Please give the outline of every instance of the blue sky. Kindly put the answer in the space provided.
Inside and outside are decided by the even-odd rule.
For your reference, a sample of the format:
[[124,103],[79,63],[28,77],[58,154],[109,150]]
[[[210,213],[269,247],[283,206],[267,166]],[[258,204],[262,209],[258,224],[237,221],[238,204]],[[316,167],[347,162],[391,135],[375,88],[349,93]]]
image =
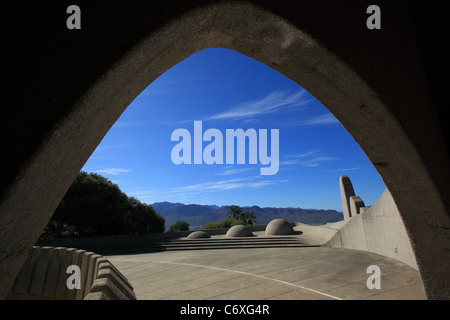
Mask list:
[[[227,49],[214,48],[200,51],[176,65],[158,78],[134,100],[110,130],[85,165],[83,171],[99,173],[115,183],[127,194],[149,204],[162,201],[202,204],[285,207],[293,207],[342,210],[339,189],[339,176],[343,174],[350,176],[356,192],[368,206],[372,205],[385,189],[384,183],[362,150],[345,129],[323,105],[298,85],[274,70],[241,54]],[[249,164],[247,156],[245,164],[173,164],[171,157],[172,149],[180,142],[171,140],[172,132],[177,129],[187,129],[194,140],[194,121],[202,121],[203,133],[208,129],[217,129],[223,134],[224,158],[226,154],[225,143],[226,129],[267,129],[270,155],[270,133],[272,129],[279,129],[279,171],[274,175],[260,175],[261,163]],[[202,142],[204,148],[211,142]]]

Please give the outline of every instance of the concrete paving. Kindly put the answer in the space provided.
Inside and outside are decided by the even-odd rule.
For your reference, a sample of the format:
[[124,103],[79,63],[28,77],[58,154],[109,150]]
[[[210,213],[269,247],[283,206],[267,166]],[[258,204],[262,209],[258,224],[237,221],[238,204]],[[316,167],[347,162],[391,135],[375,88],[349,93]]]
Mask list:
[[[374,299],[391,300],[421,300],[426,298],[419,272],[398,261],[375,254],[349,249],[318,247],[294,247],[292,248],[260,248],[171,251],[137,254],[106,256],[110,261],[126,276],[134,288],[138,300],[186,300],[262,300],[266,299],[287,300],[333,300],[337,299],[354,300]],[[371,265],[378,265],[381,271],[381,289],[368,289],[366,283],[370,275],[366,269]]]

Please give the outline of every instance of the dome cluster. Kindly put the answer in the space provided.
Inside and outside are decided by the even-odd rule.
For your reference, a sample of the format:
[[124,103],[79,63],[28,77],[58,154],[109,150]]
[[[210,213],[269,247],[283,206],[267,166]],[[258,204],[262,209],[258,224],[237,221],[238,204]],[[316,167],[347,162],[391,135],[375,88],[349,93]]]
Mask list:
[[[286,220],[282,219],[273,219],[267,226],[265,230],[265,235],[271,236],[276,235],[290,235],[294,234],[294,230],[292,224]],[[228,231],[226,235],[228,237],[249,237],[254,236],[250,228],[250,227],[242,225],[238,225],[231,227]]]

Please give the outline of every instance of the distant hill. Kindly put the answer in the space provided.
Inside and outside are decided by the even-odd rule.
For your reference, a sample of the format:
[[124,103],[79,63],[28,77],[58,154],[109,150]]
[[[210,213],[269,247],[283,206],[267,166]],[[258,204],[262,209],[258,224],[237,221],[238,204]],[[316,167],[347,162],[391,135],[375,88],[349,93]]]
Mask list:
[[[165,224],[167,228],[174,224],[177,220],[183,220],[189,223],[191,227],[201,227],[207,223],[220,221],[227,218],[227,213],[229,206],[204,205],[163,202],[157,202],[152,204],[155,211],[163,216],[166,220]],[[245,211],[251,211],[255,213],[256,219],[256,224],[267,224],[272,220],[278,218],[286,219],[291,222],[299,222],[312,225],[319,225],[339,221],[343,219],[343,213],[333,210],[310,209],[296,208],[279,208],[252,206],[250,207],[241,207]]]

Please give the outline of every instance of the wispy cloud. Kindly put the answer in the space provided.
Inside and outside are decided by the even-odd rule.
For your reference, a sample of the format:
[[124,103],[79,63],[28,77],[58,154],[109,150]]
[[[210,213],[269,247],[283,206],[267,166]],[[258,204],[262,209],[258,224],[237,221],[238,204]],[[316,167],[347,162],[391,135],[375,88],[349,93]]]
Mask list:
[[169,197],[190,195],[194,195],[202,192],[213,192],[247,188],[248,189],[255,189],[271,185],[288,182],[290,180],[260,180],[260,176],[256,177],[252,177],[237,179],[232,179],[217,181],[210,181],[186,186],[155,190],[142,190],[128,193],[129,195],[137,197],[141,199]]
[[237,174],[250,171],[256,169],[254,168],[236,168],[232,169],[226,169],[218,175],[224,176],[227,175]]
[[121,174],[130,172],[132,170],[127,169],[117,168],[107,168],[109,169],[105,169],[93,170],[93,172],[100,173],[108,175],[119,175]]
[[279,166],[297,165],[307,167],[317,167],[321,165],[325,162],[335,161],[339,159],[336,157],[327,155],[322,153],[321,150],[313,150],[297,155],[289,155],[285,156],[290,160],[281,161]]
[[262,99],[254,101],[247,101],[234,106],[229,110],[209,117],[205,120],[243,119],[242,118],[254,117],[258,115],[274,113],[283,108],[298,106],[303,106],[314,100],[309,98],[305,89],[294,93],[275,91],[271,93]]
[[312,155],[315,155],[322,151],[321,149],[316,149],[318,150],[312,150],[305,152],[301,154],[290,154],[285,156],[288,158],[293,158],[297,159],[304,158],[308,157]]
[[283,180],[276,180],[252,181],[248,181],[255,178],[243,178],[241,179],[234,179],[218,181],[208,182],[182,187],[176,188],[171,189],[176,192],[193,191],[218,191],[234,189],[247,188],[260,188],[260,187],[278,183],[287,182]]
[[306,120],[300,122],[299,124],[302,125],[317,125],[332,124],[336,124],[340,123],[331,113],[330,114],[326,114],[319,116]]

